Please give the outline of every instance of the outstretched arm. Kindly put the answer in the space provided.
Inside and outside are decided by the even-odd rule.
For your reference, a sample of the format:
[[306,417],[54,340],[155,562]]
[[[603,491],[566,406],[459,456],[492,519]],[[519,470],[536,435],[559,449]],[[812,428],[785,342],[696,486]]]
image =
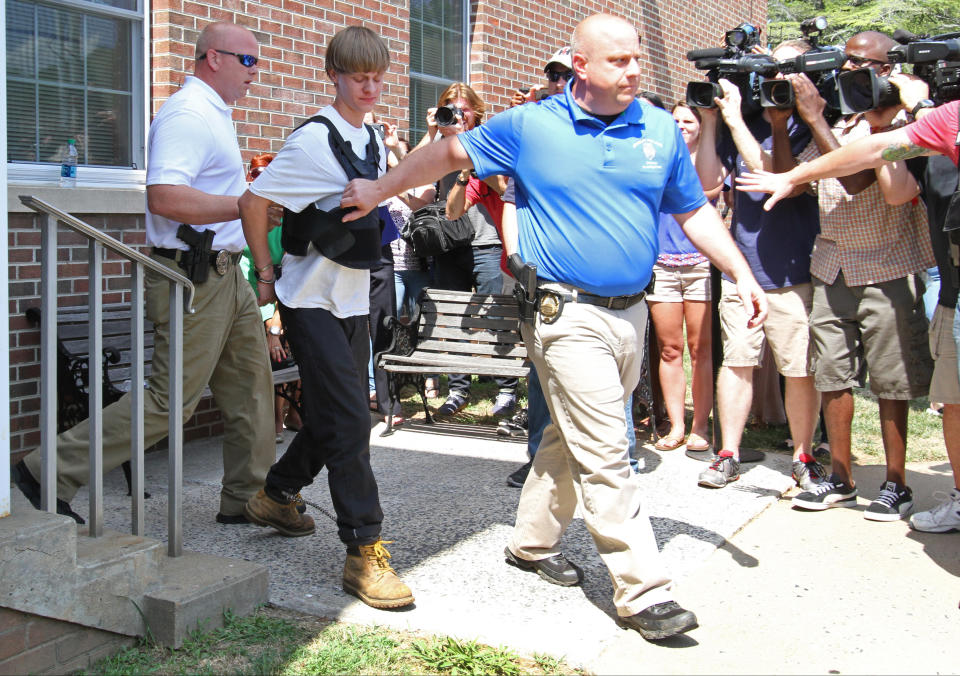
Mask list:
[[411,153],[394,168],[376,181],[357,179],[351,181],[344,191],[341,201],[341,208],[353,207],[357,208],[343,217],[346,222],[361,218],[386,199],[414,187],[428,184],[453,171],[473,168],[472,161],[457,138],[452,136]]

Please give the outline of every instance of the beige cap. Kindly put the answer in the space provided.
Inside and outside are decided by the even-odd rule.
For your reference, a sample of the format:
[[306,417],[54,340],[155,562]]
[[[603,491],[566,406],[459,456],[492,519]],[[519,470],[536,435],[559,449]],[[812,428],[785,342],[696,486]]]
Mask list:
[[560,48],[544,66],[545,72],[550,66],[550,65],[555,63],[560,65],[569,70],[572,70],[572,64],[570,54],[570,46],[565,46]]

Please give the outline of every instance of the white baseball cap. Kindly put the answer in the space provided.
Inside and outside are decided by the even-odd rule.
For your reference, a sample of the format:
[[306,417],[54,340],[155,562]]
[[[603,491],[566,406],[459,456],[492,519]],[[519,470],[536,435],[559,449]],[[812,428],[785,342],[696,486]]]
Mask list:
[[544,72],[554,63],[561,65],[568,70],[572,70],[572,65],[569,46],[563,46],[558,50],[544,66]]

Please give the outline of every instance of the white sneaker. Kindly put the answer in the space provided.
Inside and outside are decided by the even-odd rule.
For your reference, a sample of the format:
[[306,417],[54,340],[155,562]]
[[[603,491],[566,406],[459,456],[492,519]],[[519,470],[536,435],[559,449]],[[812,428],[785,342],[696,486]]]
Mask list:
[[911,516],[909,524],[913,529],[924,532],[941,533],[950,532],[956,530],[960,531],[960,490],[955,488],[948,494],[937,491],[933,497],[941,500],[940,504],[928,511],[916,513]]

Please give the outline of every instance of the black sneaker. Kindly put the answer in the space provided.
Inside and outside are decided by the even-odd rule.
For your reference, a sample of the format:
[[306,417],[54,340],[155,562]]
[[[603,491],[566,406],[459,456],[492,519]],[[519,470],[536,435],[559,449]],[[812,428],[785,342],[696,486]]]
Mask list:
[[912,492],[910,488],[892,481],[886,481],[883,485],[877,498],[872,501],[863,514],[865,519],[876,521],[897,521],[908,515],[913,508]]
[[533,460],[530,460],[507,477],[506,483],[509,487],[522,488],[526,480],[532,465]]
[[708,468],[699,474],[698,485],[706,487],[721,488],[730,483],[740,478],[740,464],[738,460],[733,457],[732,451],[726,450],[722,450]]
[[814,459],[814,457],[805,453],[801,453],[798,458],[792,462],[792,477],[796,482],[799,487],[805,491],[810,491],[825,480],[826,473],[822,465]]
[[448,416],[453,415],[464,409],[468,403],[468,397],[458,391],[454,391],[449,393],[448,397],[444,403],[438,409],[436,413],[442,416]]
[[[41,486],[32,475],[27,468],[24,461],[20,460],[12,469],[12,477],[17,487],[28,500],[35,509],[41,510]],[[74,519],[77,523],[82,525],[86,522],[80,515],[73,511],[68,503],[61,499],[57,499],[57,513],[63,515],[69,516]]]
[[561,553],[548,558],[535,561],[526,560],[517,556],[507,547],[504,552],[506,562],[522,570],[535,572],[543,579],[551,583],[563,586],[574,586],[583,581],[583,571],[577,566],[569,562]]
[[800,493],[792,499],[792,506],[815,511],[825,510],[834,507],[848,507],[856,505],[857,490],[855,486],[851,486],[847,483],[840,480],[836,474],[831,474],[829,478],[810,490]]
[[651,606],[637,614],[627,617],[618,617],[617,622],[623,628],[637,630],[645,640],[660,640],[692,630],[698,626],[697,619],[694,613],[683,608],[673,601],[668,601]]

